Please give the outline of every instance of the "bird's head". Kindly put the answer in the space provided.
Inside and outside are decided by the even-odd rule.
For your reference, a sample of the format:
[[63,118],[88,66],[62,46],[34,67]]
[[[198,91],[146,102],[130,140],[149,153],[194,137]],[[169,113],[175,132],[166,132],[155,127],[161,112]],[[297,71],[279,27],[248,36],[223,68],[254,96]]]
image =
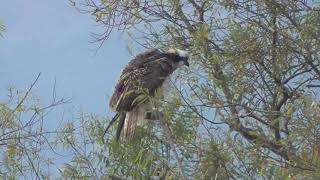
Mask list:
[[184,65],[189,66],[189,61],[188,63],[189,56],[187,51],[185,51],[178,49],[174,48],[170,48],[168,51],[168,53],[170,60],[174,61],[173,62],[176,67],[180,67]]

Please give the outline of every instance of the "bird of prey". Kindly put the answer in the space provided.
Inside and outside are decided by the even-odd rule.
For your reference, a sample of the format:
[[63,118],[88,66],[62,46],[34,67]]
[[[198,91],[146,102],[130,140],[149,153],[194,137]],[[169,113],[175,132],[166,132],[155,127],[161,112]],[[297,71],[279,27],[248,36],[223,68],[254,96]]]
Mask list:
[[139,126],[140,122],[144,122],[150,118],[150,109],[151,109],[148,97],[153,97],[158,89],[161,88],[165,80],[178,68],[184,65],[189,66],[188,59],[188,53],[185,51],[177,49],[169,49],[168,51],[164,52],[157,49],[152,49],[138,55],[130,61],[122,72],[109,103],[110,109],[116,113],[116,114],[109,124],[105,131],[105,134],[113,123],[118,119],[118,125],[116,133],[116,140],[118,141],[122,131],[125,139],[129,139],[133,137],[136,127]]

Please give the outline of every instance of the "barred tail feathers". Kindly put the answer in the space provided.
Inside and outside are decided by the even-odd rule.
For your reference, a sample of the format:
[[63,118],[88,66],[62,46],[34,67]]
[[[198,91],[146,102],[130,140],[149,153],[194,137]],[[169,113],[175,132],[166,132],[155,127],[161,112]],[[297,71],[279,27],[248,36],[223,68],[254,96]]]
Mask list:
[[116,141],[118,141],[120,137],[122,130],[124,126],[126,117],[126,113],[125,112],[121,112],[119,115],[119,120],[117,129],[116,134]]
[[129,112],[126,113],[126,118],[124,128],[124,135],[125,139],[129,140],[130,139],[132,138],[135,132],[135,129],[137,125],[138,117],[138,108],[135,108]]
[[145,117],[147,110],[145,105],[141,105],[141,106],[135,108],[129,112],[126,113],[126,118],[124,128],[124,136],[126,140],[132,139],[135,134],[135,129],[136,131],[137,126],[142,126],[146,124],[147,123]]

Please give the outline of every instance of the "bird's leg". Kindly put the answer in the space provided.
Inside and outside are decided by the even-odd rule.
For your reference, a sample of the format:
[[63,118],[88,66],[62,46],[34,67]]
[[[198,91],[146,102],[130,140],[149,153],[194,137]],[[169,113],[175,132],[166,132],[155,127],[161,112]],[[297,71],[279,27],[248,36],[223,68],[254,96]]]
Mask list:
[[145,117],[143,118],[150,120],[152,119],[152,112],[148,111],[149,112],[145,112]]
[[164,114],[162,112],[156,111],[158,112],[152,111],[147,111],[145,114],[145,119],[152,120],[159,120],[163,118]]

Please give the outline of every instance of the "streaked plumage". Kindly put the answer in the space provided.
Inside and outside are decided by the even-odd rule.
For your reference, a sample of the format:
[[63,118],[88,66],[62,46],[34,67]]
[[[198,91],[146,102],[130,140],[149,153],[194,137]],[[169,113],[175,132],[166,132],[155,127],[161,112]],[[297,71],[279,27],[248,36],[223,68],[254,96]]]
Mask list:
[[106,130],[106,132],[115,120],[119,119],[118,127],[116,135],[116,139],[118,140],[123,128],[124,130],[124,137],[128,139],[134,135],[135,129],[139,123],[145,121],[146,112],[151,111],[148,101],[149,96],[153,97],[157,89],[161,87],[166,78],[178,68],[183,65],[188,65],[188,54],[184,51],[176,49],[171,49],[167,52],[162,52],[156,49],[152,49],[138,55],[130,61],[123,71],[111,97],[109,104],[111,110],[117,112],[117,113],[110,123]]

